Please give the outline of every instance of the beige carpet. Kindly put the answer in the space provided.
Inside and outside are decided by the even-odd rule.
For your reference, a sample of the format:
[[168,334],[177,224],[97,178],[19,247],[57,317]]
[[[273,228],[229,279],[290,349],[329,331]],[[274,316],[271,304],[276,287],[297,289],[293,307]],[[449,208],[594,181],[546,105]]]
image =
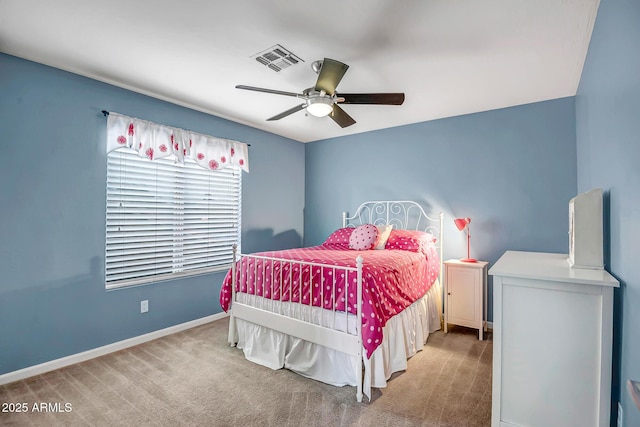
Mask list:
[[[273,371],[246,361],[241,351],[226,344],[228,319],[224,319],[66,368],[0,387],[0,403],[6,411],[8,403],[26,403],[27,413],[0,413],[0,425],[35,426],[287,426],[490,426],[492,340],[478,341],[476,330],[452,327],[447,335],[439,331],[430,336],[424,350],[409,360],[408,371],[394,375],[387,388],[374,390],[372,402],[356,403],[354,387],[335,387],[304,378],[285,370]],[[55,412],[34,412],[34,403],[37,408]]]

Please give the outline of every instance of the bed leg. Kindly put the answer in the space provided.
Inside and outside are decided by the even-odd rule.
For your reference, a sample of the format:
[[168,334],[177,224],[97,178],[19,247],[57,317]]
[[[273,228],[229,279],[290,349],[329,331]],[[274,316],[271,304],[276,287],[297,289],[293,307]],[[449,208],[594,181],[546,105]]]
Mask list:
[[235,318],[232,313],[231,315],[230,313],[229,327],[228,334],[228,341],[231,347],[235,347],[237,344],[236,332],[235,323]]
[[358,356],[358,360],[356,373],[357,375],[357,386],[356,395],[357,401],[358,403],[362,402],[363,398],[363,365],[362,354],[361,354],[359,355]]
[[237,245],[235,242],[232,247],[232,260],[231,273],[232,271],[231,288],[232,294],[231,305],[229,311],[230,318],[229,322],[228,341],[231,347],[235,347],[237,344],[237,336],[235,324],[235,317],[233,313],[233,310],[236,299],[236,294],[237,284],[238,278],[236,274],[237,256]]
[[358,380],[357,387],[357,395],[356,393],[357,402],[362,402],[363,394],[363,357],[364,351],[362,340],[362,275],[363,263],[364,261],[362,256],[358,256],[356,259],[357,275],[357,304],[356,331],[359,349],[357,357],[358,358],[356,375]]

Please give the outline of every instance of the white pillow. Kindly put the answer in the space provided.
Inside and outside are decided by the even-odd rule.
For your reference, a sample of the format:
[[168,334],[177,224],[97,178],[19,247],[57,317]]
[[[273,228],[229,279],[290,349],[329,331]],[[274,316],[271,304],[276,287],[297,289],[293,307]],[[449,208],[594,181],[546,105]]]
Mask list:
[[393,224],[389,224],[385,225],[377,225],[378,233],[378,238],[374,249],[379,250],[384,249],[387,241],[393,228]]

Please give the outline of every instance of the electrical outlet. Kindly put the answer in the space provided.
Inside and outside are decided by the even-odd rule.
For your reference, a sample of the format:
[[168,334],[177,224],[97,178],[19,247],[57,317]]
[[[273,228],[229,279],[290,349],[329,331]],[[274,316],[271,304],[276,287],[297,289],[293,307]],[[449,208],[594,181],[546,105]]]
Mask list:
[[140,303],[140,311],[141,313],[145,313],[149,311],[149,304],[148,300],[142,300]]
[[618,402],[618,412],[617,423],[617,427],[622,427],[624,426],[623,415],[623,409],[621,403],[622,402]]

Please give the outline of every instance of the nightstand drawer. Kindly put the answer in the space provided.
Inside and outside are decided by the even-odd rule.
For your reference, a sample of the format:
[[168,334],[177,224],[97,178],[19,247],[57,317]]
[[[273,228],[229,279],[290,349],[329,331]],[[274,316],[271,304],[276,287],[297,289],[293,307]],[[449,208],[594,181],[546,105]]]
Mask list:
[[449,268],[447,296],[449,303],[448,308],[449,322],[462,325],[462,326],[475,327],[478,323],[482,321],[482,306],[478,303],[481,299],[482,285],[480,272],[474,269]]

